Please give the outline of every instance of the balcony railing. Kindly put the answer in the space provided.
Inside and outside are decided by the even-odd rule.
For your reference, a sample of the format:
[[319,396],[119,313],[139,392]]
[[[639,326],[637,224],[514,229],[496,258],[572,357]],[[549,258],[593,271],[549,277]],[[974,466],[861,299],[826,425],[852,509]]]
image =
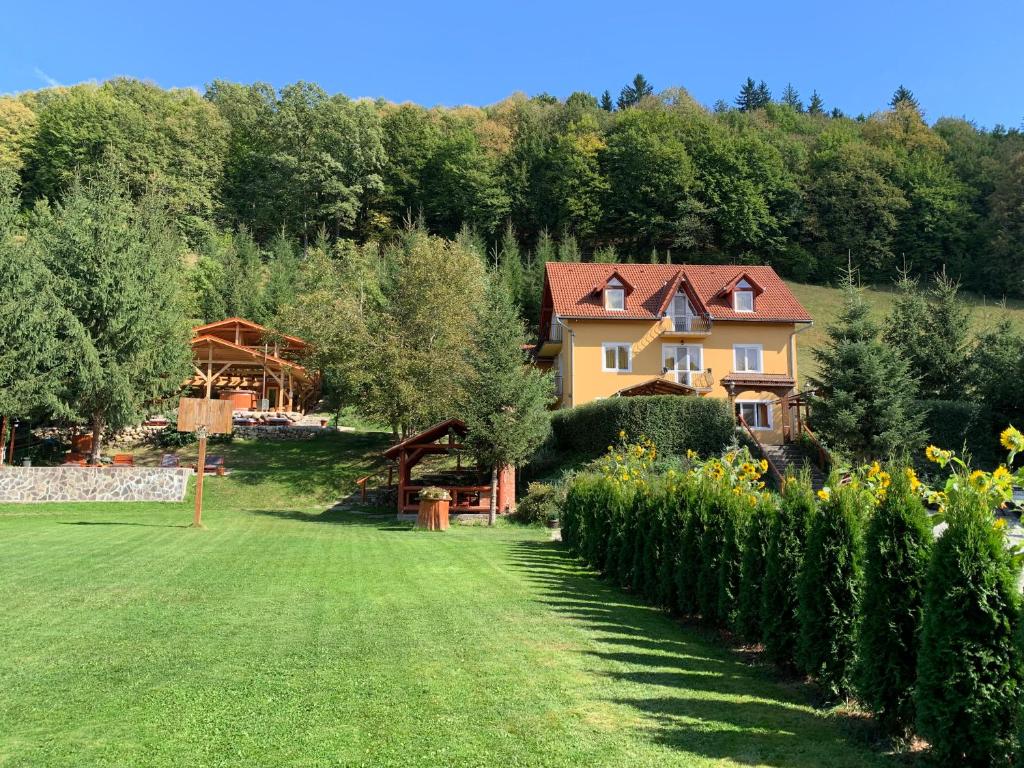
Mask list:
[[552,322],[548,330],[547,341],[556,342],[561,342],[562,340],[563,328],[561,324],[557,322]]
[[[674,378],[676,382],[693,388],[698,391],[709,391],[715,386],[711,368],[709,368],[703,371],[690,371],[680,370],[674,372]],[[672,371],[664,370],[671,375]]]
[[561,397],[563,393],[563,378],[561,374],[556,374],[554,377],[554,393],[556,397]]
[[681,334],[692,334],[697,335],[710,333],[712,325],[712,321],[709,315],[671,315],[672,327],[670,333]]

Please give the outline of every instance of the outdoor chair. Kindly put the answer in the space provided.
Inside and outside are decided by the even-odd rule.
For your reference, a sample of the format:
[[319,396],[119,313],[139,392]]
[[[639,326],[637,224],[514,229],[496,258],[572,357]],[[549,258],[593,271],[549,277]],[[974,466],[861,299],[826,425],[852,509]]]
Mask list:
[[180,458],[175,454],[164,454],[161,458],[160,467],[163,468],[176,468],[180,467]]
[[213,455],[208,455],[206,458],[204,468],[204,472],[209,473],[215,473],[222,476],[226,473],[224,458],[223,456]]
[[134,457],[130,454],[116,454],[113,458],[113,466],[134,466]]

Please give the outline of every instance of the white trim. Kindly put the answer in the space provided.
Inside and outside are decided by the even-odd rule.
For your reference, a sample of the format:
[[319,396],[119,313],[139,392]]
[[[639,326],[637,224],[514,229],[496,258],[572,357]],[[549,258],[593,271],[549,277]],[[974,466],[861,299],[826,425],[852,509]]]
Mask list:
[[[755,311],[755,300],[754,291],[749,288],[739,289],[738,287],[733,290],[733,308],[735,312],[752,313]],[[740,294],[746,294],[750,296],[750,309],[739,307],[739,298]]]
[[748,426],[755,431],[772,431],[774,428],[774,407],[773,409],[774,401],[770,400],[746,399],[736,399],[734,402],[740,412],[742,412],[741,405],[745,404],[764,405],[768,421],[767,426],[755,426],[748,422]]
[[[680,381],[679,373],[698,373],[704,371],[703,362],[703,345],[699,344],[678,344],[662,343],[662,371],[666,368],[666,359],[668,356],[667,352],[671,349],[676,367],[661,375],[671,375],[676,383],[690,385],[689,375],[683,378],[686,380]],[[678,368],[678,357],[675,351],[681,348],[687,348],[691,356],[696,350],[697,364],[697,368],[688,370]]]
[[[613,373],[632,373],[632,344],[627,342],[603,342],[601,360],[602,372]],[[615,348],[625,347],[627,351],[627,366],[625,369],[619,368],[608,368],[606,364],[607,358],[607,350],[614,347]],[[616,353],[616,363],[618,356]]]
[[[763,344],[747,343],[738,343],[733,345],[733,351],[732,372],[737,373],[764,373]],[[741,349],[745,350],[754,348],[757,352],[757,368],[739,368],[739,362],[738,353]]]
[[[619,311],[624,312],[626,309],[626,299],[625,290],[622,286],[616,287],[606,287],[604,290],[604,303],[606,311]],[[612,292],[616,292],[620,294],[622,298],[622,307],[614,307],[610,306],[610,296]]]

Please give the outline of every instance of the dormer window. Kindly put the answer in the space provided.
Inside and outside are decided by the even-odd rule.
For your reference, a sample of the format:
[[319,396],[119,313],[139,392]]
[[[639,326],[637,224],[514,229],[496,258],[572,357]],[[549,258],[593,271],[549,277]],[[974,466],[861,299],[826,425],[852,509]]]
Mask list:
[[625,311],[625,289],[622,283],[618,279],[612,278],[606,285],[604,291],[604,301],[605,309],[611,311]]
[[733,291],[733,307],[736,312],[754,312],[754,289],[746,279],[738,281]]

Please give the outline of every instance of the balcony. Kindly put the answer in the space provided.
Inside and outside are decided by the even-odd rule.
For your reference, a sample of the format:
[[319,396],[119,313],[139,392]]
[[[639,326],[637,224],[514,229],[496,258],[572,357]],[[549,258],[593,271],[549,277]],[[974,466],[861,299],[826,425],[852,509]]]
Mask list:
[[563,394],[563,378],[561,374],[556,374],[553,378],[554,395],[560,398]]
[[537,354],[537,358],[552,358],[557,356],[560,352],[562,347],[563,331],[561,324],[553,322],[549,328],[547,337],[542,340],[538,345]]
[[669,380],[692,389],[697,393],[703,394],[711,391],[714,386],[714,379],[712,374],[712,370],[709,368],[702,371],[673,371],[665,370],[664,374],[668,376]]
[[668,315],[672,324],[661,332],[662,337],[678,338],[693,337],[707,337],[712,331],[712,318],[708,315]]

